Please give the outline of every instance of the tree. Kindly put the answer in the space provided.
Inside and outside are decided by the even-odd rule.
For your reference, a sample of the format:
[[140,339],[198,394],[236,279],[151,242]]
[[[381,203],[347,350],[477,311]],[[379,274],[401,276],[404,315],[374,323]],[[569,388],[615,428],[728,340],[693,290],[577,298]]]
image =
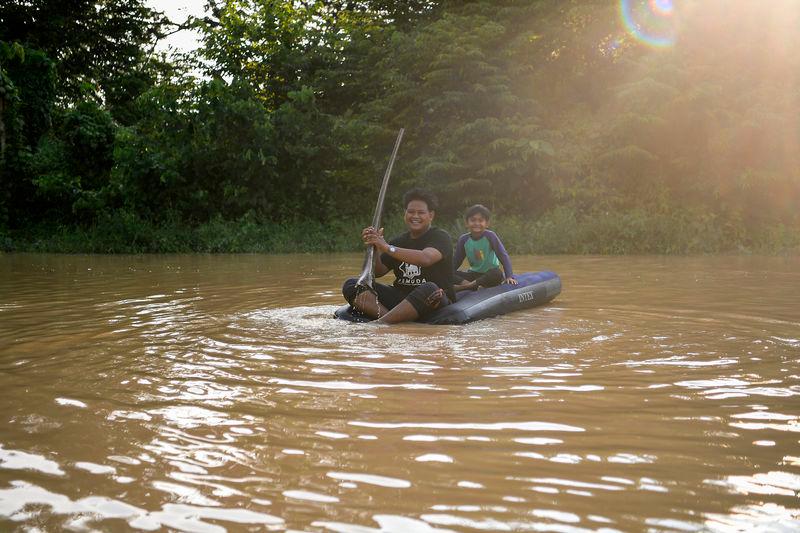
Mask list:
[[532,16],[532,3],[474,1],[444,4],[412,29],[403,32],[391,27],[383,33],[358,35],[359,39],[370,39],[371,49],[357,40],[352,45],[362,52],[345,63],[352,75],[342,87],[356,96],[350,102],[352,117],[373,127],[362,128],[363,136],[352,141],[355,146],[366,145],[375,131],[394,131],[404,125],[409,132],[401,150],[397,174],[403,186],[424,185],[438,192],[443,198],[444,214],[451,215],[466,205],[478,201],[506,209],[531,213],[544,207],[548,193],[546,184],[551,148],[540,122],[538,103],[529,93],[515,84],[516,66],[512,48],[525,30],[518,21]]
[[0,127],[2,150],[0,157],[0,227],[36,214],[35,203],[35,187],[33,183],[33,154],[40,138],[51,128],[51,116],[55,99],[55,66],[41,51],[23,47],[17,43],[11,45],[0,41],[0,80],[4,90],[0,96]]
[[[18,42],[29,48],[42,51],[56,65],[57,79],[56,89],[59,101],[66,105],[90,98],[99,100],[110,99],[112,104],[118,105],[141,94],[142,87],[132,86],[128,83],[133,73],[140,72],[148,60],[149,53],[159,35],[163,34],[170,23],[167,19],[146,6],[144,0],[73,0],[62,2],[43,0],[7,0],[0,8],[0,35],[6,43]],[[128,84],[128,90],[122,90]]]

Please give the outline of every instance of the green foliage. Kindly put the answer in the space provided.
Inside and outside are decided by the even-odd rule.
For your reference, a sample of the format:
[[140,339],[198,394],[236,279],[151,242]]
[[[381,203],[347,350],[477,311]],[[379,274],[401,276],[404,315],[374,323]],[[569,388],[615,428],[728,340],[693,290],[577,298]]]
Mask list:
[[110,113],[93,102],[81,102],[58,118],[56,127],[40,141],[33,163],[34,182],[37,197],[41,202],[39,209],[48,211],[47,219],[62,222],[85,222],[93,219],[105,206],[103,195],[109,181],[113,160],[112,156],[117,126],[113,123]]
[[278,224],[261,220],[251,212],[236,220],[227,220],[217,217],[198,225],[189,225],[176,220],[156,222],[142,218],[125,209],[103,213],[92,225],[84,226],[41,224],[20,232],[0,231],[0,251],[28,251],[58,253],[185,253],[189,252],[210,253],[294,253],[347,251],[354,252],[364,250],[358,238],[361,226],[351,221],[330,224],[312,221],[285,222]]
[[[549,211],[536,220],[517,216],[498,219],[491,224],[511,253],[522,254],[702,254],[731,252],[748,253],[797,253],[800,249],[800,234],[785,226],[763,225],[744,227],[740,221],[722,219],[717,215],[684,208],[663,212],[653,212],[643,208],[585,213],[563,206]],[[463,224],[455,224],[450,228],[454,234],[463,233]]]
[[7,74],[0,63],[0,229],[7,225],[8,215],[8,207],[12,192],[8,177],[10,173],[10,167],[9,160],[13,161],[13,156],[7,157],[7,147],[11,146],[11,151],[16,153],[20,144],[22,125],[19,110],[20,104],[18,92],[16,86]]
[[6,43],[18,42],[28,48],[38,50],[54,61],[57,72],[57,93],[66,103],[78,102],[90,97],[98,99],[110,96],[112,107],[141,93],[141,87],[126,98],[120,98],[119,87],[147,61],[145,51],[164,30],[167,21],[145,5],[145,0],[73,0],[62,2],[43,0],[5,0],[0,8],[0,35]]
[[153,218],[168,213],[191,222],[204,222],[214,217],[237,218],[250,210],[274,221],[288,221],[298,218],[329,219],[348,200],[350,193],[345,181],[338,178],[331,164],[339,158],[332,134],[333,120],[319,111],[313,91],[308,88],[290,92],[285,102],[270,114],[260,99],[247,87],[216,79],[197,85],[187,81],[157,88],[140,98],[141,114],[147,117],[134,127],[120,130],[115,149],[115,165],[110,193],[131,210]]
[[521,30],[513,21],[527,15],[531,8],[510,2],[470,2],[448,8],[428,23],[404,32],[396,31],[386,39],[378,38],[379,47],[351,67],[368,80],[367,84],[379,92],[363,102],[353,102],[356,120],[375,125],[404,125],[413,134],[407,137],[400,154],[405,162],[397,171],[401,187],[395,188],[395,198],[411,185],[425,185],[440,194],[445,212],[454,213],[469,203],[504,204],[513,198],[518,209],[534,213],[544,207],[548,193],[545,177],[549,174],[552,147],[537,117],[538,103],[515,85],[510,73],[515,69],[507,43],[516,41]]
[[10,44],[0,40],[0,81],[4,90],[0,99],[0,228],[12,223],[18,223],[38,214],[35,205],[35,193],[33,165],[33,151],[40,138],[51,127],[51,114],[55,98],[55,71],[53,63],[40,51],[24,47],[18,43]]
[[5,84],[11,83],[15,89],[13,98],[18,102],[17,112],[22,128],[19,134],[19,143],[29,146],[35,145],[39,139],[51,126],[51,115],[56,96],[54,63],[41,51],[25,47],[18,44],[0,41],[0,63],[4,71]]
[[10,82],[13,89],[0,96],[0,226],[22,227],[40,220],[85,223],[105,207],[103,188],[108,184],[114,135],[111,115],[126,124],[137,120],[130,112],[131,103],[167,69],[162,63],[148,57],[147,50],[167,22],[145,6],[143,0],[120,0],[53,2],[38,0],[8,0],[0,8],[0,71],[4,87]]
[[[167,220],[157,223],[125,210],[102,214],[94,223],[86,227],[39,225],[22,232],[0,231],[0,251],[28,251],[70,253],[181,253],[191,252],[214,253],[286,253],[361,252],[364,248],[357,237],[364,222],[352,219],[329,223],[310,220],[278,223],[262,219],[250,211],[239,219],[227,220],[217,217],[198,225],[189,225],[176,220]],[[559,207],[534,220],[523,217],[504,217],[493,220],[493,228],[500,235],[511,254],[700,254],[733,252],[742,253],[777,253],[796,254],[800,252],[800,233],[790,227],[778,225],[754,226],[744,231],[735,221],[724,221],[713,215],[687,210],[654,214],[641,209],[624,212],[583,214],[565,207]],[[387,217],[386,234],[395,234],[403,230],[402,217],[397,212]],[[463,220],[442,225],[455,236],[464,232]]]
[[[639,43],[621,28],[615,3],[602,0],[358,0],[309,1],[237,0],[209,3],[209,16],[188,23],[203,32],[205,42],[198,56],[168,63],[148,50],[170,24],[138,0],[56,2],[12,0],[0,6],[0,166],[0,245],[39,249],[114,251],[285,251],[361,249],[351,238],[368,220],[398,127],[407,128],[387,198],[387,234],[403,228],[396,209],[401,194],[411,186],[427,186],[441,197],[437,221],[459,219],[465,205],[482,202],[494,210],[500,231],[512,251],[538,253],[694,253],[796,250],[800,224],[800,103],[794,89],[800,69],[800,9],[735,0],[688,0],[675,6],[678,39],[672,49],[652,50]],[[764,39],[756,19],[768,20],[774,38]]]

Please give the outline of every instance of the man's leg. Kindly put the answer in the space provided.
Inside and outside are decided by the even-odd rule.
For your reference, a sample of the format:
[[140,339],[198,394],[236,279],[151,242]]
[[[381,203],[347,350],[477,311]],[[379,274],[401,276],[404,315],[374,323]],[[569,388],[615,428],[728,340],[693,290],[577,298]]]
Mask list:
[[379,323],[390,324],[414,321],[419,317],[419,313],[408,300],[403,300],[403,301],[376,320]]
[[369,290],[358,286],[356,278],[350,278],[343,283],[342,292],[345,298],[355,310],[373,319],[383,316],[393,307],[403,300],[405,295],[393,287],[378,283],[374,283],[375,292]]
[[449,304],[450,302],[445,292],[432,282],[426,282],[415,289],[408,296],[408,297],[394,307],[384,316],[379,319],[378,322],[390,324],[395,323],[412,321],[428,315],[436,310]]
[[387,315],[388,309],[380,303],[377,293],[371,291],[367,289],[356,295],[353,301],[353,307],[367,316],[374,319]]

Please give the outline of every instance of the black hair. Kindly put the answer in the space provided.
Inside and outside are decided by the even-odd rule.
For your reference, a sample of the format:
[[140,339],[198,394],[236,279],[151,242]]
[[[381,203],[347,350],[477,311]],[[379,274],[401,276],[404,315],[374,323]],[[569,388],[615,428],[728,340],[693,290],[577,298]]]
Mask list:
[[438,207],[438,201],[436,196],[432,192],[419,188],[413,188],[405,193],[403,197],[403,205],[406,209],[411,201],[418,200],[425,202],[429,211],[436,211]]
[[489,209],[479,203],[468,208],[465,214],[465,220],[467,220],[474,215],[479,214],[486,220],[490,220],[490,213]]

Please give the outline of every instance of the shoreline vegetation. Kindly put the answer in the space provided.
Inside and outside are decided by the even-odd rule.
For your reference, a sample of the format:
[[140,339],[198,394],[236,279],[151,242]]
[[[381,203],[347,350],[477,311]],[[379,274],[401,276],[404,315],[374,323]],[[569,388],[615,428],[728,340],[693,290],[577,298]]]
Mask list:
[[[566,209],[557,209],[535,220],[527,220],[514,216],[494,221],[491,227],[501,235],[510,253],[519,255],[584,254],[616,255],[635,254],[680,255],[713,254],[800,255],[800,233],[784,226],[766,226],[748,231],[731,224],[721,224],[711,216],[692,216],[688,213],[665,213],[658,215],[639,210],[626,213],[614,212],[582,216]],[[21,232],[0,232],[0,252],[135,254],[144,253],[269,253],[273,254],[308,253],[361,252],[365,248],[357,237],[366,222],[346,221],[323,223],[314,220],[273,223],[248,215],[234,222],[217,218],[194,227],[179,223],[152,223],[128,214],[118,213],[97,224],[85,228],[43,225]],[[462,220],[456,219],[435,224],[449,231],[454,239],[464,231]],[[402,232],[402,215],[396,214],[387,220],[386,234]]]
[[[471,204],[484,204],[495,214],[492,224],[513,254],[800,254],[800,53],[800,3],[705,0],[661,2],[590,0],[381,0],[292,2],[244,0],[206,3],[205,15],[174,22],[143,0],[74,1],[6,0],[0,4],[0,251],[85,253],[232,252],[299,253],[361,250],[358,230],[368,223],[398,128],[406,128],[386,197],[387,210],[395,209],[406,189],[427,188],[440,198],[436,222],[456,236],[463,232],[462,212]],[[196,51],[180,54],[159,53],[157,44],[173,32],[194,30],[201,42]],[[387,211],[387,235],[400,230],[399,213]]]

